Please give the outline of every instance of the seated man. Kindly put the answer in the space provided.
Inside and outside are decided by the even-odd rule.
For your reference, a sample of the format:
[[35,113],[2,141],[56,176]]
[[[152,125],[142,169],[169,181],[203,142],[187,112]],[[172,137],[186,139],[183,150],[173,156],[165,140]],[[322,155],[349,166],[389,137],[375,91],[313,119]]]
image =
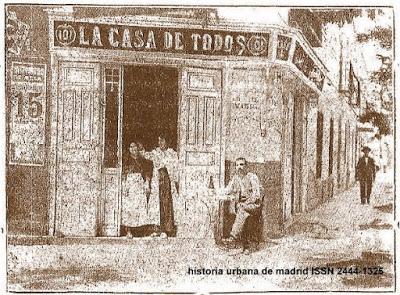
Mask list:
[[[245,158],[238,158],[235,162],[235,174],[229,183],[225,190],[226,194],[233,195],[234,200],[231,207],[232,208],[231,213],[236,215],[229,238],[224,240],[227,242],[232,242],[239,239],[242,238],[243,230],[246,220],[252,215],[258,213],[261,206],[260,189],[259,179],[255,174],[247,171],[247,164]],[[244,252],[248,251],[244,243]]]

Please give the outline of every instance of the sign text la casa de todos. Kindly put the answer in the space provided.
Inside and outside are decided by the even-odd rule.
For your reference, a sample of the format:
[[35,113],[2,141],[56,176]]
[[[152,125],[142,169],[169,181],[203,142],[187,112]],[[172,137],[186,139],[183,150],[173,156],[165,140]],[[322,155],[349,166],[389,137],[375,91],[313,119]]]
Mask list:
[[74,47],[98,49],[114,49],[144,51],[182,53],[189,54],[218,55],[251,56],[267,56],[270,33],[234,32],[230,31],[214,30],[187,29],[129,26],[102,24],[96,24],[80,22],[55,22],[55,26],[54,42],[55,46]]

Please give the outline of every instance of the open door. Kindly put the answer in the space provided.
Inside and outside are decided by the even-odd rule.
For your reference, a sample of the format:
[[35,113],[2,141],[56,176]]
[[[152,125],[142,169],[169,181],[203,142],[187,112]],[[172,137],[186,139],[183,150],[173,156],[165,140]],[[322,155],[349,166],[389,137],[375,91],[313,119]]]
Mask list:
[[99,64],[95,63],[61,62],[59,69],[59,80],[57,146],[56,221],[56,234],[68,236],[95,236],[97,232],[96,223],[97,203],[100,195],[101,175],[101,117],[99,97],[100,70]]
[[221,71],[217,70],[190,68],[185,68],[182,72],[181,91],[182,97],[181,120],[180,153],[181,165],[183,165],[183,171],[181,181],[182,192],[186,195],[191,196],[204,192],[204,190],[211,186],[218,187],[221,183],[221,94]]

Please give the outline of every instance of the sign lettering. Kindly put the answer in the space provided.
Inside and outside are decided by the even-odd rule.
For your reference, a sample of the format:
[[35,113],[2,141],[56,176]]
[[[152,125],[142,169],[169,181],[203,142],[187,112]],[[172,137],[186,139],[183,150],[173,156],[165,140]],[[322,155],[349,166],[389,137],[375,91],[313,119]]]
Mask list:
[[237,32],[218,30],[185,29],[129,26],[87,23],[83,22],[69,22],[55,21],[54,24],[55,31],[54,36],[54,46],[99,49],[112,49],[153,52],[165,52],[191,54],[212,55],[255,56],[267,56],[268,52],[269,33],[241,32]]
[[291,44],[292,39],[289,37],[282,35],[278,35],[277,52],[277,58],[281,60],[288,60],[289,52],[289,51]]
[[[105,50],[124,50],[142,52],[156,52],[216,56],[227,56],[268,57],[270,38],[270,32],[249,32],[203,29],[194,29],[119,25],[66,21],[54,21],[54,46],[64,48],[100,49]],[[314,61],[306,52],[299,42],[295,42],[293,60],[289,61],[289,52],[292,45],[292,37],[279,34],[277,38],[276,57],[280,60],[291,62],[311,81],[316,85],[318,89],[322,90],[325,77],[321,70]]]
[[45,154],[44,148],[45,140],[45,117],[46,95],[46,65],[42,64],[37,64],[13,62],[11,71],[10,112],[10,136],[9,145],[10,164],[25,165],[43,165]]
[[302,47],[297,41],[296,45],[293,58],[293,62],[296,67],[309,79],[315,83],[319,90],[322,90],[324,81],[324,75],[311,58],[305,51]]

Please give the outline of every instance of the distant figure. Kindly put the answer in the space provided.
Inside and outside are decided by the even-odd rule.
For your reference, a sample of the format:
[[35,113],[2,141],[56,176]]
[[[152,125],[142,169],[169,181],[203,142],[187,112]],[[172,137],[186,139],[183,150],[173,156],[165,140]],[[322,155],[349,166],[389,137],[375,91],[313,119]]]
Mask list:
[[[250,216],[255,214],[258,212],[261,205],[259,177],[253,173],[247,171],[247,163],[245,158],[238,158],[235,162],[235,174],[229,183],[225,190],[226,194],[233,195],[234,199],[231,213],[235,214],[235,220],[230,233],[230,237],[224,241],[228,242],[232,242],[242,238],[243,230],[246,221]],[[248,251],[246,242],[242,240],[244,249],[243,252],[247,253]]]
[[146,158],[150,159],[154,164],[154,172],[152,182],[152,194],[158,196],[159,204],[159,212],[157,212],[159,217],[160,233],[159,233],[161,237],[172,236],[176,236],[176,227],[174,217],[174,208],[173,199],[176,199],[178,192],[178,182],[177,175],[178,155],[172,148],[168,148],[167,142],[165,137],[159,135],[158,142],[158,147],[149,153],[146,154]]
[[362,147],[362,151],[364,154],[359,160],[357,164],[356,171],[356,181],[359,181],[360,185],[361,204],[370,203],[370,196],[372,188],[372,185],[375,179],[376,172],[376,168],[375,161],[369,156],[369,152],[372,150],[367,146]]
[[121,234],[130,238],[133,236],[144,236],[152,233],[146,233],[146,226],[149,222],[148,217],[148,206],[151,189],[152,164],[151,161],[145,159],[140,153],[138,143],[132,142],[129,147],[129,156],[124,163],[122,173],[123,188],[122,209],[122,217]]

